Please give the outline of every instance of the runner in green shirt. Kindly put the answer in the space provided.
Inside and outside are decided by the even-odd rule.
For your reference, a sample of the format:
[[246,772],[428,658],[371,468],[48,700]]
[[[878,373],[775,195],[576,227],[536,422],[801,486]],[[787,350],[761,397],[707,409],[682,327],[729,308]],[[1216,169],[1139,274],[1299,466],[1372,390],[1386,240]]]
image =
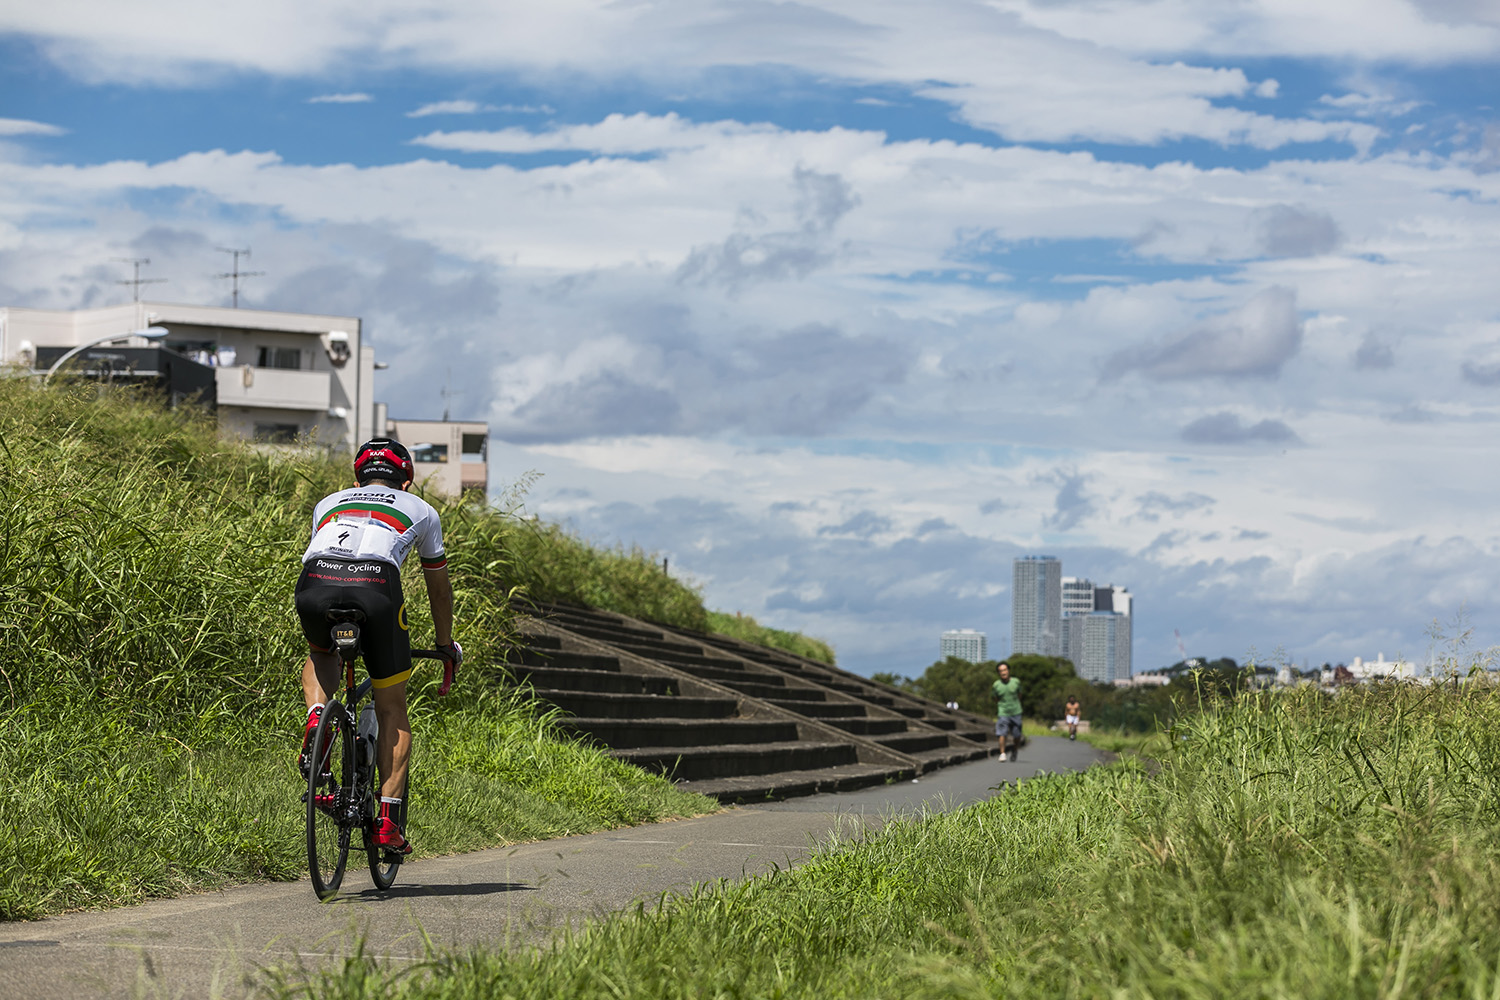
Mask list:
[[[1012,678],[1008,663],[1002,662],[997,665],[998,679],[992,685],[992,692],[997,701],[997,715],[996,732],[1001,758],[1014,762],[1017,758],[1017,751],[1022,735],[1022,708],[1019,694],[1021,685],[1019,678]],[[1007,737],[1013,742],[1007,758]]]

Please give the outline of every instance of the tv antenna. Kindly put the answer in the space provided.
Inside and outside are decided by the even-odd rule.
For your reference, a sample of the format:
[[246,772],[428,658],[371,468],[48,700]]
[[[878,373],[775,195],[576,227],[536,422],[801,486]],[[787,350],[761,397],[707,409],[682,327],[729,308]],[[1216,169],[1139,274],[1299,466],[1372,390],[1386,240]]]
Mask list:
[[144,284],[165,282],[169,279],[162,278],[141,278],[140,271],[142,266],[150,264],[150,258],[118,257],[112,257],[111,261],[130,263],[133,267],[133,278],[126,280],[117,280],[115,284],[129,285],[133,286],[133,302],[140,303],[140,286]]
[[457,397],[463,394],[461,390],[455,390],[451,389],[451,367],[448,371],[448,379],[440,393],[444,400],[444,408],[442,420],[446,423],[450,421],[449,400]]
[[220,273],[214,276],[221,279],[232,279],[232,308],[238,308],[239,283],[241,278],[256,276],[264,276],[266,272],[260,271],[241,271],[239,267],[239,260],[242,255],[248,259],[252,251],[248,248],[241,249],[222,247],[216,247],[216,250],[233,255],[233,263],[231,272]]

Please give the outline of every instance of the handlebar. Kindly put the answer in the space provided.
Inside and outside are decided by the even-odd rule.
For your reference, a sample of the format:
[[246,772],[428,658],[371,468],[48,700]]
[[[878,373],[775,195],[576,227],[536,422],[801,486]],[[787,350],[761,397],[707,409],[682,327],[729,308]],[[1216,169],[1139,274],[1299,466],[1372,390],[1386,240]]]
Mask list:
[[437,650],[413,650],[410,655],[414,659],[434,659],[444,661],[444,672],[442,681],[438,692],[439,696],[444,696],[449,693],[455,677],[457,664],[452,657]]

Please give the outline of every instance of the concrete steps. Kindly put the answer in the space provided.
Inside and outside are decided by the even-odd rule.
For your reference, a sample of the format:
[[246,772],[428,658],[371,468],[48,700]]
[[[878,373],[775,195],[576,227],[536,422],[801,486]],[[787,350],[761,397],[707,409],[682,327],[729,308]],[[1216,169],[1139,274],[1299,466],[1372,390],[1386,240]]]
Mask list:
[[530,684],[533,695],[565,712],[559,726],[607,747],[616,758],[671,776],[685,787],[729,802],[756,801],[897,781],[991,752],[984,720],[910,697],[834,667],[719,636],[703,636],[595,610],[562,605],[538,605],[524,627],[528,645],[512,654],[506,668],[516,681]]

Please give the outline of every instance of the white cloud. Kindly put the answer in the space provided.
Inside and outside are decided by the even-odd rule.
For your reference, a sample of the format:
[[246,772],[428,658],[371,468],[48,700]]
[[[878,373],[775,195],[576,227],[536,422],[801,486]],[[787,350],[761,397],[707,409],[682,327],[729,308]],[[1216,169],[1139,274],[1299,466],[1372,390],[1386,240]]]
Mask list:
[[56,136],[65,134],[67,130],[55,125],[23,119],[0,118],[0,136],[40,135],[45,136]]
[[627,155],[702,148],[735,136],[775,133],[779,130],[769,125],[747,125],[732,121],[701,124],[688,121],[673,113],[657,116],[640,113],[628,115],[615,113],[596,124],[557,126],[537,133],[514,127],[493,131],[434,132],[411,140],[412,144],[453,151],[519,154],[559,151],[584,151],[612,155]]
[[374,100],[372,96],[362,92],[350,92],[348,93],[333,93],[315,96],[307,99],[307,103],[316,104],[328,103],[333,104],[345,104],[366,103]]
[[[341,0],[308,9],[289,0],[272,0],[253,9],[192,7],[179,0],[159,0],[162,18],[128,16],[106,3],[81,18],[76,6],[15,6],[0,14],[0,29],[34,37],[59,66],[86,79],[185,84],[203,76],[252,69],[276,75],[307,77],[311,68],[350,67],[375,58],[386,66],[634,78],[685,83],[707,67],[789,66],[817,77],[900,87],[955,106],[962,120],[1020,142],[1100,141],[1150,144],[1186,138],[1273,148],[1292,142],[1343,141],[1365,150],[1378,133],[1363,123],[1281,119],[1214,103],[1255,90],[1240,70],[1143,59],[1127,50],[1133,31],[1101,37],[1071,32],[1068,5],[1039,11],[1023,5],[1009,11],[975,0],[937,0],[919,5],[889,0],[854,4],[841,0],[745,5],[719,0],[628,6],[583,0],[516,7],[458,0],[432,11],[383,0],[362,4]],[[1163,0],[1147,12],[1168,39],[1183,32],[1163,27],[1177,0]],[[1436,24],[1437,37],[1476,34]],[[1116,6],[1105,4],[1098,21],[1110,22]],[[1202,25],[1203,17],[1194,11],[1187,24]]]
[[406,113],[407,117],[415,118],[443,114],[473,114],[488,111],[501,110],[492,106],[465,99],[428,103]]
[[1227,56],[1282,56],[1426,62],[1483,58],[1500,52],[1500,21],[1485,0],[1349,0],[1295,5],[1278,0],[1243,0],[1232,5],[1199,3],[1194,0],[996,0],[999,7],[1016,13],[1028,24],[1107,47],[1145,55],[1191,51]]

